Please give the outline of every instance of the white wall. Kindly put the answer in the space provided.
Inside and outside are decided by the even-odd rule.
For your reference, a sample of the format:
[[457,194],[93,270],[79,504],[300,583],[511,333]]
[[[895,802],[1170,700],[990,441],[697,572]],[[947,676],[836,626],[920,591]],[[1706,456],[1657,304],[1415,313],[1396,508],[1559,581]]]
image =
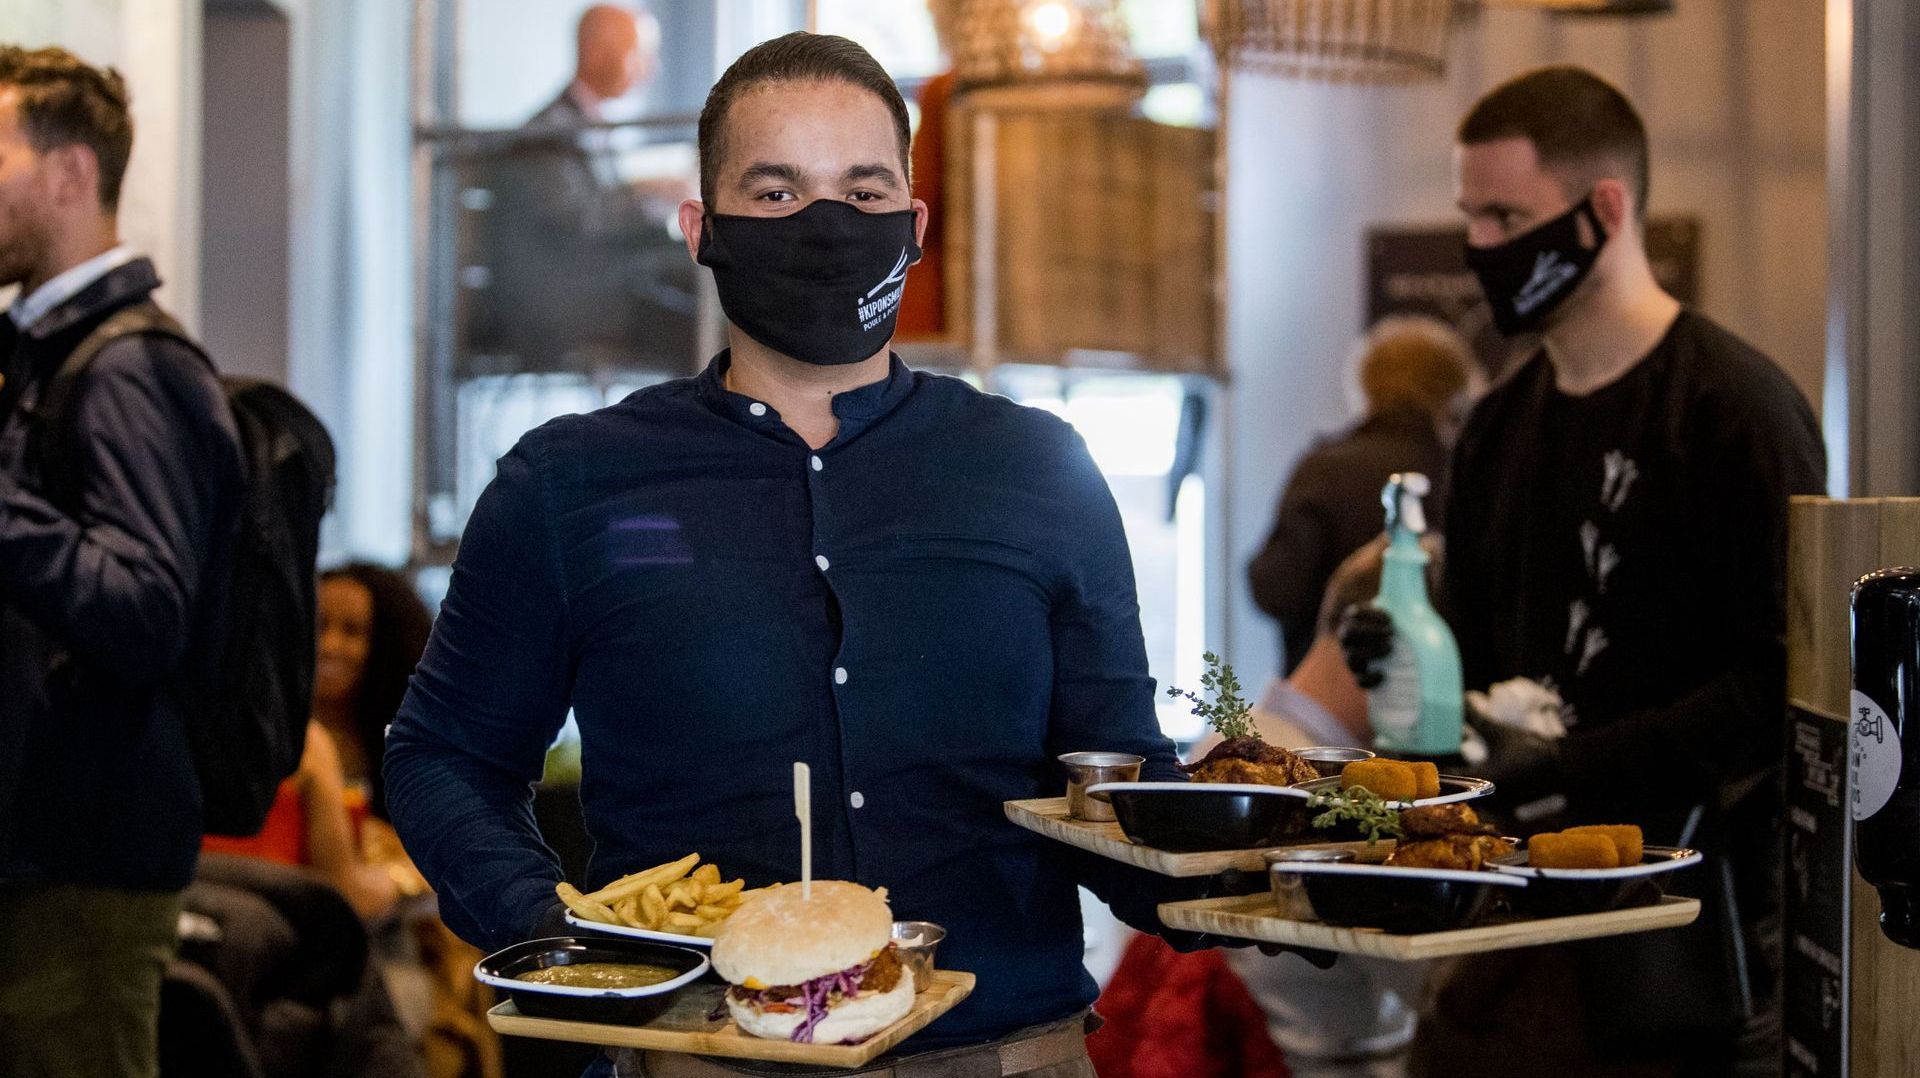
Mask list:
[[1297,457],[1316,435],[1349,420],[1342,361],[1364,321],[1363,233],[1373,224],[1453,222],[1450,146],[1457,119],[1486,88],[1542,62],[1580,62],[1616,82],[1638,104],[1653,143],[1652,211],[1697,215],[1703,222],[1702,309],[1774,356],[1818,406],[1823,364],[1826,262],[1823,6],[1804,0],[1681,0],[1675,15],[1653,19],[1572,20],[1519,11],[1484,12],[1457,36],[1445,80],[1402,88],[1331,86],[1237,73],[1231,80],[1228,109],[1228,359],[1233,375],[1228,453],[1229,657],[1247,672],[1269,669],[1277,652],[1275,633],[1248,598],[1243,568],[1265,535],[1280,487]]
[[153,257],[165,283],[159,299],[192,328],[198,325],[200,0],[3,0],[0,4],[0,41],[31,47],[57,45],[68,49],[87,62],[117,67],[128,80],[136,138],[120,206],[120,231],[130,244]]

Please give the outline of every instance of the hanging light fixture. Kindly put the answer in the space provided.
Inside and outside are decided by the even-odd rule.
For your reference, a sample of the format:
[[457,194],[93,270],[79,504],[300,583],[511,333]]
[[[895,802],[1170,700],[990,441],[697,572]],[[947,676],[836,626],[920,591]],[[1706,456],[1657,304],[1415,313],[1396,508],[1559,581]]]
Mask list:
[[1117,0],[959,0],[954,49],[956,92],[967,93],[989,90],[1014,93],[1044,89],[1056,97],[1059,91],[1078,89],[1131,102],[1145,90],[1144,68],[1133,53]]
[[1209,13],[1215,50],[1226,67],[1325,81],[1372,83],[1400,83],[1438,78],[1444,73],[1447,43],[1458,5],[1455,0],[1211,0]]

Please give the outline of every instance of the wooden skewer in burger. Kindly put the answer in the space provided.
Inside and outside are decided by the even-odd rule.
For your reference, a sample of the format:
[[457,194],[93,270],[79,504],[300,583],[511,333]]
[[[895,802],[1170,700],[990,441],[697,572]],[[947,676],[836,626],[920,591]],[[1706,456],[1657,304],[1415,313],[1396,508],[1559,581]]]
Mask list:
[[767,889],[741,906],[714,937],[712,968],[731,985],[725,996],[728,1011],[742,1033],[802,1043],[836,1044],[861,1042],[905,1016],[913,1006],[916,991],[891,939],[893,918],[883,889],[876,891],[848,881],[811,880],[809,772],[804,762],[795,764],[796,815],[800,818],[803,848],[801,885]]

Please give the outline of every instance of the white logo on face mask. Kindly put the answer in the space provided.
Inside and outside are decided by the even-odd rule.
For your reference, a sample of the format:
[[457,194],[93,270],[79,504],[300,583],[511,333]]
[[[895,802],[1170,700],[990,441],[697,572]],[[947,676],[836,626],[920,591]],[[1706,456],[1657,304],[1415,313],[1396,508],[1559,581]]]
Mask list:
[[[898,260],[886,277],[867,292],[858,303],[858,314],[863,331],[870,331],[882,322],[897,307],[902,295],[909,261],[907,249],[903,247]],[[892,289],[876,299],[875,295],[891,285]]]
[[1524,317],[1553,296],[1561,287],[1579,272],[1572,263],[1563,261],[1558,253],[1550,251],[1538,254],[1530,279],[1514,298],[1513,304],[1516,314]]

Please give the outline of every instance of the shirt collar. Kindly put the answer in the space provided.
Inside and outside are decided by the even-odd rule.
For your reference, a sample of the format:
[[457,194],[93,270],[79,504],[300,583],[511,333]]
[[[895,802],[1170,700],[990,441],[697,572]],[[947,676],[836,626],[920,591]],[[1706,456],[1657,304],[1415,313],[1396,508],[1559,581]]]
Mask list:
[[17,329],[23,331],[32,328],[40,319],[112,271],[134,260],[138,256],[126,244],[119,244],[105,252],[67,269],[44,283],[31,293],[18,296],[7,313]]
[[586,120],[593,123],[602,122],[603,115],[602,100],[582,80],[574,79],[565,92],[568,97],[580,111]]
[[[885,378],[837,395],[831,407],[841,426],[834,442],[839,443],[855,437],[887,415],[912,393],[915,379],[912,372],[896,354],[890,353],[888,374]],[[751,397],[728,390],[724,379],[731,362],[730,349],[718,353],[696,380],[701,399],[712,409],[751,429],[770,430],[780,428],[780,416],[772,407]]]

